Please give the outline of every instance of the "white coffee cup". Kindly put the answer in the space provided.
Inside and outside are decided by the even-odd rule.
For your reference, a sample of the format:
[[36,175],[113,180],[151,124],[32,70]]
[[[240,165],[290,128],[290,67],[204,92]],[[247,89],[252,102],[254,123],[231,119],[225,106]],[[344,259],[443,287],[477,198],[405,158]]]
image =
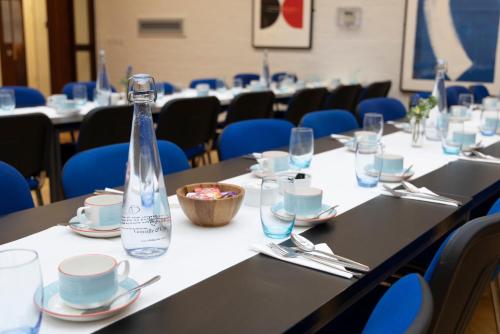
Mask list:
[[118,228],[121,223],[121,213],[123,197],[122,195],[103,194],[89,197],[85,199],[83,207],[78,208],[77,213],[77,218],[80,223],[83,223],[96,230],[112,230]]
[[[61,262],[58,269],[59,273],[59,294],[64,303],[71,307],[78,309],[86,309],[99,307],[107,303],[116,295],[120,282],[124,281],[128,276],[129,272],[129,262],[126,260],[119,262],[112,257],[102,254],[87,254],[71,257],[66,259]],[[123,267],[122,273],[118,272],[119,267]]]
[[282,151],[266,151],[262,153],[262,158],[257,160],[259,164],[263,170],[268,171],[275,173],[284,171],[289,169],[289,153]]
[[284,196],[284,209],[288,212],[294,213],[299,217],[309,217],[314,216],[321,212],[322,204],[322,197],[323,193],[321,189],[310,187],[297,187],[293,189],[286,189]]

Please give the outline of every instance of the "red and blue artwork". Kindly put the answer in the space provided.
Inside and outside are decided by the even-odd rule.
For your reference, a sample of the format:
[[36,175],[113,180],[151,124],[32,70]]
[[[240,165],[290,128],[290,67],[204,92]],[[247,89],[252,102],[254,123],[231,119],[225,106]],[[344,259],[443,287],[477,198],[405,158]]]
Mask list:
[[312,0],[254,0],[253,15],[253,43],[255,47],[279,47],[302,48],[310,48],[311,42]]

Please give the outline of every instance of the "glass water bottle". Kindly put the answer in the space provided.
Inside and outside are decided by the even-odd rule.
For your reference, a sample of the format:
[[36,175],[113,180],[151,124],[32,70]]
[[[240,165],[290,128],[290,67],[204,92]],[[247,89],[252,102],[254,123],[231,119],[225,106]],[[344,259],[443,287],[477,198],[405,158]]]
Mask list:
[[425,130],[426,139],[430,140],[437,141],[441,140],[440,131],[440,127],[439,123],[442,115],[446,114],[447,110],[447,105],[445,84],[446,74],[447,68],[446,61],[442,59],[438,59],[436,67],[436,76],[434,88],[432,94],[436,98],[437,104],[434,108],[430,110],[428,118],[426,119]]
[[129,255],[140,258],[149,258],[159,256],[165,253],[169,247],[171,234],[171,216],[153,124],[151,106],[156,99],[156,91],[154,81],[150,75],[139,74],[129,78],[128,91],[128,99],[134,106],[134,113],[125,183],[122,211],[121,237],[123,245]]
[[268,54],[267,49],[265,49],[263,55],[263,63],[262,76],[261,81],[263,85],[267,88],[269,88],[271,84],[270,69],[269,70]]
[[111,95],[112,90],[107,73],[105,62],[105,51],[101,49],[99,52],[98,71],[97,75],[96,88],[96,97],[95,95],[96,103],[100,106],[105,106],[110,105]]

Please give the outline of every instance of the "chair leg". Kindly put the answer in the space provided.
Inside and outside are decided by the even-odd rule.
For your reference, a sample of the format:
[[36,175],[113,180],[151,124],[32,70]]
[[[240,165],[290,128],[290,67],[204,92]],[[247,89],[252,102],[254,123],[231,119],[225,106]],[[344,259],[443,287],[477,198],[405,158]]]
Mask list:
[[500,333],[500,275],[496,275],[498,276],[492,280],[490,284],[491,292],[492,293],[493,307],[496,324],[497,329],[497,333]]
[[40,187],[39,187],[34,190],[36,195],[38,206],[42,206],[44,204],[43,201],[43,200]]
[[205,153],[201,155],[201,157],[203,165],[207,165],[208,164],[207,161],[207,154]]

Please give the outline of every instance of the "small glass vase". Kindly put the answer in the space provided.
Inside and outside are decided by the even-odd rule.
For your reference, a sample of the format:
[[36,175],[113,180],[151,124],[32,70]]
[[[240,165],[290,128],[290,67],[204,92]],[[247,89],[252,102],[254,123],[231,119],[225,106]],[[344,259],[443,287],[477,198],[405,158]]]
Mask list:
[[412,147],[422,147],[423,145],[423,141],[425,133],[425,121],[424,119],[420,119],[413,117],[410,121],[411,131],[412,143]]

